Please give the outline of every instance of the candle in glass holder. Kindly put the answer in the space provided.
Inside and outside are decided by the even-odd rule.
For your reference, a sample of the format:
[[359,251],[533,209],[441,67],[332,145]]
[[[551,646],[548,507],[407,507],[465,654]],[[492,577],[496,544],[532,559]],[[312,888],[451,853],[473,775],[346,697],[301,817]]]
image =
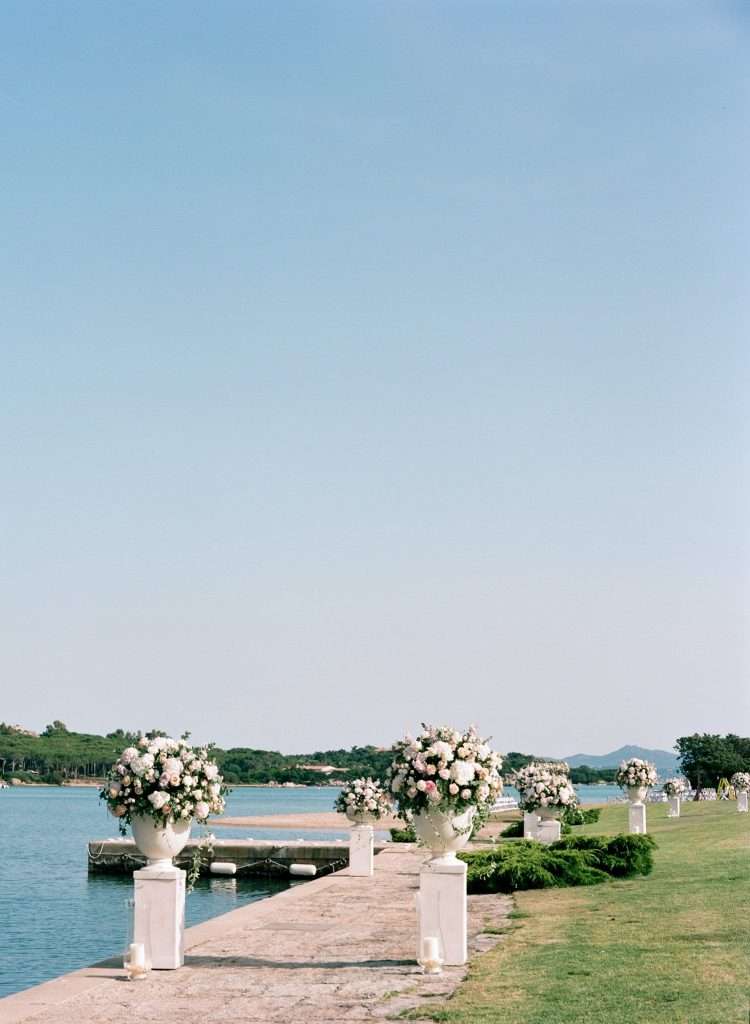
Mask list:
[[145,967],[145,946],[141,943],[131,943],[129,946],[129,961],[132,966],[141,967]]
[[431,974],[441,973],[443,960],[440,956],[440,947],[438,937],[425,936],[422,940],[421,954],[420,963],[426,973]]
[[124,966],[130,980],[141,979],[145,977],[148,971],[148,967],[145,956],[145,946],[141,943],[129,943],[128,952],[124,960]]

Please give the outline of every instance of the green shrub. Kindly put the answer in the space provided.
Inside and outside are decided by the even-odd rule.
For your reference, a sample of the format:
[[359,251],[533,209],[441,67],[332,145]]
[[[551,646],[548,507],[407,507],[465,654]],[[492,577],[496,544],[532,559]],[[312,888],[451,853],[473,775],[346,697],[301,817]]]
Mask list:
[[636,834],[621,834],[613,837],[593,836],[585,836],[565,837],[550,847],[554,849],[563,850],[575,849],[587,851],[592,857],[592,864],[609,875],[616,878],[631,877],[637,874],[646,875],[650,873],[653,867],[653,858],[652,851],[657,846],[652,836]]
[[592,808],[568,807],[563,811],[560,819],[563,825],[575,826],[594,823],[598,822],[600,815],[600,808]]
[[531,841],[505,844],[492,850],[458,854],[468,865],[467,884],[469,893],[513,892],[517,890],[599,884],[613,877],[627,877],[637,874],[648,874],[652,867],[652,851],[656,844],[649,835],[620,835],[612,838],[579,836],[566,838],[554,844],[546,845]]
[[417,838],[413,828],[408,825],[402,829],[391,828],[390,833],[391,841],[395,843],[415,843]]
[[504,838],[523,838],[523,820],[513,821],[504,828],[500,834]]

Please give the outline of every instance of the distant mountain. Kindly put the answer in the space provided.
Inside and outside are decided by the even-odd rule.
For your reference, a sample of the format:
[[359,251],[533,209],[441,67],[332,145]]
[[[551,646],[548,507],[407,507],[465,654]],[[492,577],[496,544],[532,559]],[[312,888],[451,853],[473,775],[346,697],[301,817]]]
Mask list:
[[661,778],[678,773],[679,768],[677,755],[667,751],[655,749],[648,749],[633,745],[626,745],[605,755],[581,754],[576,754],[563,759],[572,767],[587,765],[593,768],[606,768],[619,766],[620,762],[631,757],[637,757],[654,763]]

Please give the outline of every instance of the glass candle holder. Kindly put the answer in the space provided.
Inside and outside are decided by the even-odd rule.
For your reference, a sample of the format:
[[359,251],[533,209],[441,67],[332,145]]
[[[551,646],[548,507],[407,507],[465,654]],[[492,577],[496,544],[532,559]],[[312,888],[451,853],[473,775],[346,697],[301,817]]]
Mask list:
[[126,944],[123,956],[123,965],[127,978],[132,981],[146,979],[151,969],[145,945],[134,941],[134,916],[135,902],[133,898],[126,900],[127,910],[127,929]]
[[422,940],[420,955],[418,962],[422,968],[424,973],[433,975],[442,973],[444,959],[441,954],[441,950],[439,938],[426,936]]

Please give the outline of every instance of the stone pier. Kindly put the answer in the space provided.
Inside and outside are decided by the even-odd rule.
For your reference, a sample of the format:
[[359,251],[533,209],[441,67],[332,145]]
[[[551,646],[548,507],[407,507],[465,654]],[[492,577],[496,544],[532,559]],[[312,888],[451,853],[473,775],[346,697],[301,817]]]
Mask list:
[[[449,996],[466,974],[467,967],[450,967],[438,976],[425,976],[415,962],[416,944],[415,897],[426,852],[402,844],[389,846],[377,856],[374,877],[353,877],[348,869],[310,881],[185,931],[185,966],[178,970],[153,972],[144,982],[125,982],[120,960],[96,965],[0,1000],[1,1024],[133,1024],[134,1019],[190,1024],[271,1024],[341,1024],[353,1021],[378,1021],[416,1008],[436,1000]],[[468,897],[469,957],[502,941],[496,932],[513,905],[509,896],[494,895]]]

